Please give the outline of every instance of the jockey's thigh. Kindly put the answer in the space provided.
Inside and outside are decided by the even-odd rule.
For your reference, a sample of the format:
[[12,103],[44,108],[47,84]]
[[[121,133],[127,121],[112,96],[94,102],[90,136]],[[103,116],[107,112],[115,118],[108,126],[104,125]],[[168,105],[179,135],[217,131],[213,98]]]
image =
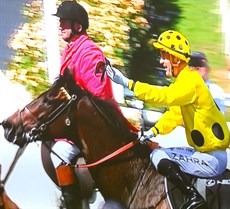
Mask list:
[[[77,155],[81,152],[80,151],[77,146],[66,141],[57,141],[52,148],[52,150],[54,153],[51,153],[51,158],[55,168],[57,168],[63,161],[68,164],[70,164],[72,159]],[[55,152],[57,154],[54,154]]]
[[168,159],[173,161],[179,164],[181,170],[186,173],[199,177],[204,177],[204,178],[217,176],[222,174],[226,169],[227,163],[227,155],[226,151],[221,151],[219,150],[207,153],[203,153],[199,152],[192,148],[188,147],[174,147],[172,148],[162,148],[153,150],[150,156],[150,158],[154,166],[157,168],[158,164],[159,163],[161,159]]

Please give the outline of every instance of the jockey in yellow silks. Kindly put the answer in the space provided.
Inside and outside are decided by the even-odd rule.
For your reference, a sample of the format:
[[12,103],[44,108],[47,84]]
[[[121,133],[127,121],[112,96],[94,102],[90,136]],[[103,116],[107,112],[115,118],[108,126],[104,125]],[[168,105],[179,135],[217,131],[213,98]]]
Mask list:
[[223,150],[229,146],[229,130],[224,116],[222,113],[217,107],[207,87],[202,78],[197,71],[191,71],[187,65],[180,73],[174,83],[168,87],[158,88],[144,83],[136,82],[135,84],[134,93],[137,98],[145,101],[151,103],[172,106],[181,106],[176,108],[181,109],[181,118],[179,110],[175,111],[171,111],[169,110],[171,118],[176,119],[177,122],[167,121],[163,116],[151,129],[155,135],[159,134],[165,134],[169,133],[168,129],[172,129],[184,123],[188,144],[197,150],[202,152],[206,152],[220,149]]
[[180,33],[171,29],[162,33],[153,45],[160,51],[161,56],[160,63],[164,66],[167,77],[175,77],[175,82],[168,86],[159,87],[129,79],[122,74],[119,70],[108,66],[106,70],[110,78],[115,82],[133,91],[137,98],[146,102],[159,105],[165,105],[169,106],[169,110],[164,113],[157,123],[143,134],[139,133],[140,141],[144,144],[148,140],[154,141],[154,137],[158,134],[166,134],[170,132],[178,126],[183,125],[185,129],[187,141],[191,147],[182,147],[164,148],[157,146],[152,152],[150,158],[155,168],[185,194],[186,198],[185,202],[181,205],[180,209],[194,209],[205,206],[205,201],[193,185],[188,182],[184,176],[184,172],[199,177],[211,177],[220,175],[226,170],[227,164],[227,157],[226,148],[228,148],[230,138],[227,123],[223,115],[216,105],[204,81],[198,72],[190,69],[188,64],[191,54],[188,40]]

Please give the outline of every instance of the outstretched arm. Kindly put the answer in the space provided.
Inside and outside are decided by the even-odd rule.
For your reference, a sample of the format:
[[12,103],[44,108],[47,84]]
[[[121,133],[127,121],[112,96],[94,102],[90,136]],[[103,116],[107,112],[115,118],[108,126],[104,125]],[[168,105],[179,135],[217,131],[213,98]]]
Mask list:
[[128,88],[129,83],[130,79],[129,79],[122,74],[119,70],[113,67],[109,64],[107,65],[106,66],[106,70],[107,74],[111,80],[118,84],[124,85],[123,86]]

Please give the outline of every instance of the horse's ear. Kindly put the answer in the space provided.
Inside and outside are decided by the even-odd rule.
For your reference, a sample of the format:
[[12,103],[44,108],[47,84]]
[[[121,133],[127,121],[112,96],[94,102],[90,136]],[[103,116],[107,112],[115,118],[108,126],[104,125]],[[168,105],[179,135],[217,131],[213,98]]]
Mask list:
[[73,74],[75,73],[73,73],[74,71],[70,68],[66,68],[64,74],[64,78],[66,85],[67,83],[68,89],[71,89],[75,87],[76,85],[76,84]]
[[81,87],[77,84],[74,78],[74,70],[70,68],[66,68],[63,75],[63,79],[62,80],[64,81],[64,85],[63,85],[66,89],[67,90],[69,91],[67,92],[73,92],[71,93],[78,91],[78,93],[82,92],[82,91]]
[[68,81],[70,77],[71,78],[72,77],[73,79],[73,70],[69,69],[71,68],[66,68],[64,72],[64,76]]

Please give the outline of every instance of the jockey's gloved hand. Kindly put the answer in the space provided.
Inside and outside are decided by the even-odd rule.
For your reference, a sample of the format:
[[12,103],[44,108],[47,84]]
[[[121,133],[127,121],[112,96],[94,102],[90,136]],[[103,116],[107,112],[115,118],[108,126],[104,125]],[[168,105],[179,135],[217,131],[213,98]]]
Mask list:
[[107,65],[106,68],[107,75],[108,75],[111,80],[118,84],[120,84],[124,86],[124,87],[128,87],[129,81],[129,79],[122,74],[118,69],[111,67],[111,65]]
[[151,138],[152,140],[154,136],[155,138],[155,136],[152,130],[150,129],[147,131],[139,131],[138,133],[138,137],[140,141],[141,144],[146,144],[147,141],[152,141]]

